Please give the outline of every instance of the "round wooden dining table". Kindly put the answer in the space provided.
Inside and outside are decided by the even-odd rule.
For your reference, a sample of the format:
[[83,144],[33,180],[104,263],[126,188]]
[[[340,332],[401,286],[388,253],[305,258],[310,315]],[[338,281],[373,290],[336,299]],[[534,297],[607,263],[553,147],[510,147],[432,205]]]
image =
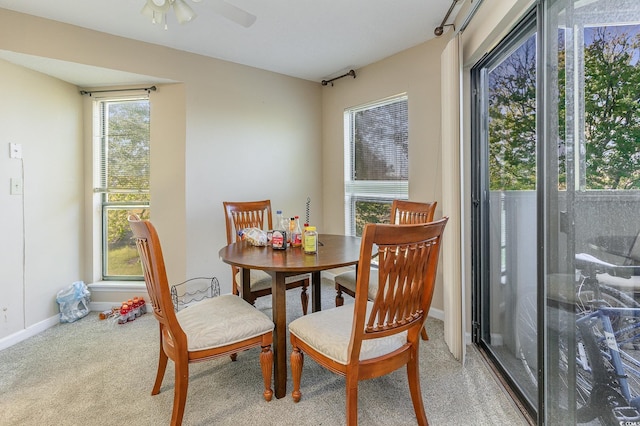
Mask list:
[[305,254],[300,247],[291,247],[285,250],[275,250],[270,247],[264,247],[254,246],[245,241],[232,243],[219,250],[219,258],[224,262],[242,269],[242,295],[249,295],[250,269],[262,270],[272,275],[272,304],[273,320],[275,325],[274,334],[274,384],[276,398],[282,398],[286,393],[287,368],[286,313],[285,277],[310,273],[312,285],[312,312],[321,310],[320,290],[321,286],[321,271],[345,266],[356,265],[359,260],[361,239],[358,237],[328,234],[319,234],[318,239],[318,251],[314,254]]

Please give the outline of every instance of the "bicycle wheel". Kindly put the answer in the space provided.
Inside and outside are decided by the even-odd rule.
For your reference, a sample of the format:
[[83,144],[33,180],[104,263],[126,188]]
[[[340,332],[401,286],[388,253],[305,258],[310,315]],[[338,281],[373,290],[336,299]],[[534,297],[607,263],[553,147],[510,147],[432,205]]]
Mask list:
[[587,321],[578,321],[576,338],[578,349],[576,356],[577,365],[576,370],[576,405],[577,423],[584,423],[589,422],[597,418],[602,425],[613,426],[620,424],[620,420],[614,415],[614,410],[629,406],[629,402],[623,397],[614,367],[608,354],[609,350],[605,333],[602,326],[602,322],[593,318]]
[[[576,295],[576,313],[579,317],[583,315],[587,315],[600,307],[629,308],[640,308],[640,304],[627,294],[615,288],[604,285],[598,285],[598,291],[589,288],[585,289],[578,288]],[[640,323],[640,319],[633,317],[615,317],[610,319],[615,332],[625,329],[633,329],[633,325]],[[625,337],[623,347],[640,350],[640,336],[630,336]],[[617,339],[619,343],[623,340]]]
[[[533,383],[537,385],[537,304],[535,292],[530,292],[519,299],[517,306],[516,337],[516,345],[519,357],[526,373]],[[576,294],[576,317],[579,318],[592,312],[599,307],[609,307],[640,308],[640,304],[626,294],[614,288],[606,286],[599,286],[599,293],[593,290],[578,290]],[[612,318],[612,325],[615,330],[619,330],[639,322],[634,318]],[[630,341],[640,349],[640,337],[634,336]]]
[[598,285],[597,291],[590,287],[578,286],[576,293],[576,313],[579,315],[591,313],[600,306],[613,307],[640,308],[640,303],[636,302],[632,297],[617,289],[606,285]]

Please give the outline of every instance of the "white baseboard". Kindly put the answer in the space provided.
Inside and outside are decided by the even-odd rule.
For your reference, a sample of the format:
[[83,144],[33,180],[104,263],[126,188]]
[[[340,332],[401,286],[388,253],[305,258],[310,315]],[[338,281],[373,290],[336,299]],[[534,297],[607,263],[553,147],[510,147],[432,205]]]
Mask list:
[[113,308],[119,308],[119,303],[115,302],[91,302],[90,301],[89,306],[90,311],[92,311],[101,312],[110,310]]
[[[6,337],[0,339],[0,350],[5,349],[31,337],[32,337],[49,328],[54,326],[59,323],[59,314],[49,318],[20,331]],[[141,288],[139,283],[124,283],[119,286],[110,286],[108,285],[103,287],[102,283],[92,284],[94,290],[103,291],[118,291],[113,288],[132,290],[138,290]],[[110,302],[90,302],[89,305],[90,310],[100,312],[110,310],[118,303]],[[443,310],[431,308],[429,312],[430,317],[440,320],[444,320],[444,314]],[[469,334],[466,341],[470,342],[470,336]],[[332,278],[330,273],[327,278]]]
[[100,281],[93,283],[87,285],[87,286],[91,292],[112,292],[143,291],[146,293],[147,289],[144,281]]
[[444,321],[444,311],[439,309],[431,308],[430,307],[428,315],[429,317],[443,321]]
[[59,314],[39,322],[27,328],[13,334],[0,339],[0,351],[36,335],[47,329],[56,325],[60,322],[60,318]]

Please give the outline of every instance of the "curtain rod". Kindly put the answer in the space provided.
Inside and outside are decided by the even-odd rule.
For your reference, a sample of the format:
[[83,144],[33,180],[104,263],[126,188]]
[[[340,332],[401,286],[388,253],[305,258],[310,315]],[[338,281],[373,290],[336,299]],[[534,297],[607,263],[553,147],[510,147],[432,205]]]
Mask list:
[[322,80],[321,84],[324,86],[331,84],[332,87],[333,85],[333,81],[340,79],[347,76],[353,76],[354,80],[356,78],[356,74],[354,70],[352,68],[350,71],[345,74],[334,78],[329,80]]
[[471,2],[472,6],[464,21],[461,25],[458,31],[459,32],[463,32],[466,28],[472,19],[475,15],[479,7],[483,2],[484,0],[475,0],[475,4],[473,0]]
[[93,93],[103,93],[112,92],[131,91],[135,91],[140,90],[145,91],[150,94],[150,91],[156,91],[158,87],[154,86],[149,86],[151,87],[143,88],[121,89],[103,90],[89,91],[81,90],[80,93],[82,95],[87,95],[92,96]]
[[444,26],[454,25],[452,24],[446,25],[447,20],[452,12],[458,1],[459,0],[453,0],[451,5],[442,22],[440,26],[436,27],[434,31],[434,34],[438,37],[442,35],[444,31]]

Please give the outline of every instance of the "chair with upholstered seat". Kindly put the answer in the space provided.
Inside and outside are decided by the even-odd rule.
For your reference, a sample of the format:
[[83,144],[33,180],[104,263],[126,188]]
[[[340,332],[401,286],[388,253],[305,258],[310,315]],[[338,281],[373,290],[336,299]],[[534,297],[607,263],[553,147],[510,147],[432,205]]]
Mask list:
[[[273,226],[272,213],[270,200],[262,201],[238,202],[223,202],[225,213],[227,244],[242,240],[237,231],[248,228],[258,228],[264,230],[272,230]],[[259,270],[250,270],[250,295],[242,296],[253,304],[256,298],[271,294],[272,277],[266,272]],[[309,274],[287,277],[285,288],[289,289],[301,287],[301,301],[303,314],[307,315],[308,301],[307,291],[310,281]],[[232,266],[233,285],[232,289],[234,294],[240,294],[242,287],[242,273],[239,268]],[[265,229],[265,220],[268,227]]]
[[[366,224],[362,238],[354,303],[327,310],[315,312],[292,321],[289,326],[292,347],[291,368],[293,383],[292,399],[297,403],[301,397],[301,381],[304,355],[309,356],[322,366],[345,377],[346,383],[346,407],[347,425],[357,425],[358,381],[382,376],[406,365],[410,393],[418,424],[427,425],[420,386],[419,363],[420,332],[428,313],[433,295],[442,236],[448,217],[434,222],[411,225]],[[369,300],[370,289],[371,261],[375,246],[379,261],[377,290],[373,299]]]
[[[132,214],[129,218],[129,223],[134,235],[142,264],[147,289],[155,318],[159,321],[160,335],[160,350],[157,374],[151,395],[159,394],[169,357],[175,363],[175,386],[171,425],[181,425],[184,413],[189,379],[189,364],[234,354],[250,348],[261,347],[260,362],[264,385],[263,398],[269,402],[273,394],[271,386],[273,366],[273,355],[272,348],[274,324],[269,317],[239,297],[229,294],[206,299],[175,313],[160,243],[155,227],[148,221],[142,221]],[[232,381],[219,386],[233,386]]]
[[[437,202],[429,202],[425,203],[402,200],[394,200],[392,204],[390,215],[390,223],[401,224],[411,224],[426,223],[432,221],[435,213]],[[355,270],[351,270],[336,275],[334,279],[335,283],[336,295],[335,306],[342,306],[344,302],[342,294],[343,292],[355,298],[356,278],[356,274]],[[377,290],[377,272],[374,265],[371,275],[372,281],[369,286],[370,292],[369,297],[372,299]],[[422,336],[423,340],[429,340],[426,331],[422,331]]]

